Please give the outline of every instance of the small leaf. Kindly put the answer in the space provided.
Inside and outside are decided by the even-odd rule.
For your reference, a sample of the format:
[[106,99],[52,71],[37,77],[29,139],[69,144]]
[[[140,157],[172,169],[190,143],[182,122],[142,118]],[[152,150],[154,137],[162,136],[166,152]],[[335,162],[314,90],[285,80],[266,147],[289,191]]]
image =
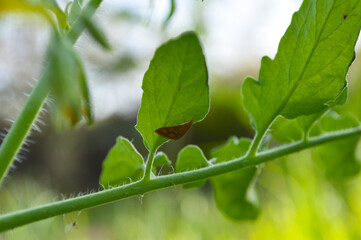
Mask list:
[[158,151],[154,158],[153,167],[158,167],[164,165],[169,165],[173,163],[169,160],[168,156],[163,152],[161,150],[159,153]]
[[339,105],[343,105],[346,103],[348,95],[348,89],[347,84],[342,90],[340,94],[333,100],[327,102],[327,107],[324,108],[324,110],[314,114],[309,115],[301,116],[297,118],[297,121],[299,125],[303,131],[304,135],[304,137],[308,137],[307,135],[312,128],[316,121],[320,119],[328,110]]
[[[356,149],[359,139],[358,135],[350,138],[336,141],[322,145],[313,149],[313,159],[324,173],[328,179],[339,179],[354,175],[358,173],[360,169],[360,163],[356,156]],[[311,128],[310,137],[315,137],[329,132],[338,131],[359,126],[359,122],[352,115],[345,115],[341,116],[333,111],[329,111]],[[303,129],[307,127],[307,119],[310,120],[308,124],[312,122],[311,117],[317,117],[318,114],[314,114],[309,116],[302,116],[294,120],[288,121],[278,119],[274,130],[272,134],[278,142],[288,142],[300,140],[302,139]],[[300,124],[304,120],[304,125]]]
[[348,139],[336,141],[328,144],[325,144],[313,150],[312,156],[315,161],[325,175],[329,179],[340,179],[349,177],[354,176],[360,171],[360,159],[356,159],[356,148],[358,144],[359,139],[358,137],[354,137]]
[[[290,25],[280,42],[278,52],[274,60],[264,56],[262,60],[258,81],[248,77],[244,83],[242,89],[245,107],[250,114],[253,127],[259,132],[263,134],[278,115],[288,118],[293,118],[303,115],[307,115],[319,112],[326,108],[328,102],[334,100],[346,85],[346,74],[350,65],[354,58],[354,47],[361,27],[361,2],[357,0],[342,1],[310,0],[305,0],[299,11],[294,14]],[[350,16],[346,19],[342,18],[346,12]]]
[[324,132],[331,132],[343,130],[350,128],[358,127],[359,126],[359,122],[355,117],[350,114],[345,113],[347,114],[340,115],[333,111],[329,111],[322,119],[321,117],[320,124],[321,130]]
[[[339,140],[329,143],[323,145],[313,149],[312,157],[328,179],[342,179],[356,175],[360,170],[360,159],[357,158],[356,153],[356,148],[360,138],[358,135],[347,139]],[[359,122],[351,115],[339,115],[334,112],[331,112],[322,118],[318,127],[312,130],[311,134],[314,135],[325,132],[337,131],[359,126]]]
[[144,164],[142,156],[138,152],[130,141],[122,137],[118,137],[117,142],[111,149],[105,159],[103,163],[103,167],[100,179],[100,184],[105,188],[115,187],[139,180],[141,179],[144,173]]
[[138,115],[138,119],[136,127],[143,137],[144,143],[148,150],[155,150],[169,139],[157,135],[155,131],[161,128],[181,125],[192,120],[193,124],[202,120],[209,111],[209,91],[207,70],[203,53],[198,38],[194,33],[188,32],[175,39],[169,41],[158,48],[144,77],[142,86],[143,92],[141,106]]
[[[313,114],[300,116],[292,120],[288,120],[282,117],[277,118],[275,122],[272,125],[272,136],[279,142],[283,143],[287,143],[300,140],[303,138],[308,137],[309,132],[317,121],[331,108],[336,106],[345,104],[347,99],[348,89],[346,85],[342,91],[336,99],[327,103],[327,108],[320,112]],[[315,136],[315,133],[312,134]]]
[[226,174],[216,177],[211,181],[214,188],[215,200],[216,204],[218,208],[224,215],[232,220],[236,221],[247,220],[255,220],[258,216],[260,211],[258,205],[255,200],[251,200],[252,197],[256,198],[252,188],[250,188],[258,170],[254,167],[240,170]]
[[[207,167],[209,164],[202,151],[198,146],[192,145],[188,145],[179,152],[176,165],[176,172],[180,172],[193,171],[191,170]],[[197,188],[201,187],[205,184],[206,180],[203,180],[195,182],[186,184],[183,185],[184,188]]]
[[[237,221],[250,219],[251,220],[256,219],[259,213],[259,209],[257,205],[257,197],[254,191],[251,187],[257,173],[257,167],[251,167],[249,168],[241,169],[236,171],[218,176],[211,179],[211,182],[214,188],[215,199],[218,209],[226,216],[233,220]],[[216,163],[227,161],[244,156],[247,152],[251,144],[251,140],[242,138],[238,140],[237,137],[231,137],[224,145],[217,149],[212,153],[212,157],[216,157]]]
[[161,152],[157,152],[154,158],[152,169],[152,173],[155,175],[157,171],[157,169],[156,168],[161,166],[173,164],[172,163],[164,152],[160,151]]
[[277,118],[275,122],[272,124],[271,131],[272,135],[277,142],[284,143],[288,143],[301,140],[309,135],[309,131],[313,126],[322,116],[327,110],[326,109],[318,113],[307,115],[300,116],[294,119],[286,119],[282,117]]
[[108,50],[112,49],[107,38],[105,34],[94,20],[90,17],[85,14],[84,14],[82,15],[81,16],[82,20],[86,28],[94,40],[98,43],[104,48]]
[[225,144],[219,147],[214,149],[211,154],[212,158],[216,158],[216,163],[219,163],[231,160],[235,158],[237,158],[241,157],[246,154],[249,148],[251,141],[250,139],[242,138],[238,139],[235,135],[229,138],[229,139]]
[[282,143],[289,143],[295,141],[301,140],[303,137],[303,131],[299,124],[297,120],[293,119],[292,120],[288,120],[282,117],[279,117],[272,125],[271,129],[271,133],[273,137],[277,142]]

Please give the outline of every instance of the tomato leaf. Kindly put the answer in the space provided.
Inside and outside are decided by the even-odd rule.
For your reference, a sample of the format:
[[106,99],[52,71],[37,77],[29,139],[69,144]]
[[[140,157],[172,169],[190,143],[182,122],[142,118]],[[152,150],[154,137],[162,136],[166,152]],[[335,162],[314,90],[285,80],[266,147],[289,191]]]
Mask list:
[[161,166],[173,164],[172,163],[164,152],[160,151],[161,152],[157,152],[154,158],[152,169],[152,173],[155,175],[157,171],[157,167],[161,167]]
[[275,122],[272,125],[271,129],[272,135],[278,142],[285,143],[301,140],[303,138],[308,137],[309,132],[315,124],[329,109],[338,105],[342,105],[346,102],[348,94],[348,89],[349,88],[345,87],[340,94],[336,99],[327,103],[327,108],[320,112],[309,115],[300,116],[294,119],[289,120],[282,117],[277,118]]
[[[357,0],[342,1],[312,0],[305,0],[299,10],[294,14],[290,25],[280,42],[277,55],[274,60],[264,56],[262,60],[258,81],[248,77],[244,83],[242,89],[245,107],[250,114],[253,127],[259,132],[263,134],[278,115],[288,118],[293,118],[304,115],[320,112],[326,108],[328,102],[335,99],[346,85],[346,74],[350,65],[354,58],[354,47],[361,27],[361,2]],[[347,14],[347,18],[343,17]]]
[[[198,146],[192,145],[188,145],[180,151],[178,155],[176,166],[176,172],[180,172],[193,171],[191,170],[207,167],[209,164],[202,151]],[[206,180],[201,180],[203,181],[199,181],[192,183],[184,184],[183,187],[186,188],[196,188],[201,187],[205,184]]]
[[[259,213],[259,210],[257,202],[257,197],[254,190],[251,187],[257,173],[257,167],[251,167],[249,168],[241,169],[236,171],[218,176],[211,179],[211,182],[214,188],[215,200],[218,209],[226,216],[232,220],[238,221],[247,219],[252,220],[256,219]],[[252,140],[241,138],[240,140],[236,137],[231,137],[224,145],[214,151],[211,155],[216,159],[216,163],[227,161],[240,157],[246,154]]]
[[282,117],[280,117],[272,124],[271,131],[272,136],[277,142],[282,143],[287,143],[300,140],[303,138],[303,131],[298,122],[298,118],[296,119],[289,120]]
[[130,141],[122,137],[119,137],[115,145],[111,149],[105,159],[103,163],[103,167],[101,175],[100,180],[101,185],[105,188],[113,187],[122,185],[139,180],[143,176],[144,172],[144,164],[142,156],[138,152]]
[[[356,155],[356,148],[360,138],[358,135],[347,139],[338,140],[330,143],[328,143],[313,149],[312,157],[317,164],[324,173],[327,178],[332,179],[341,179],[356,175],[360,170],[360,159]],[[333,111],[321,118],[320,124],[311,131],[311,135],[318,135],[326,132],[336,131],[359,126],[359,122],[351,115],[339,115]]]
[[142,86],[143,92],[141,106],[138,115],[137,123],[136,127],[143,137],[144,143],[148,150],[155,150],[169,139],[161,137],[154,132],[160,128],[180,125],[193,119],[193,123],[201,121],[209,111],[209,91],[207,70],[203,53],[198,38],[194,33],[188,32],[175,39],[169,41],[158,48],[144,77]]
[[159,153],[158,151],[154,158],[153,167],[158,167],[164,165],[169,165],[173,163],[169,160],[168,156],[163,152],[161,150]]

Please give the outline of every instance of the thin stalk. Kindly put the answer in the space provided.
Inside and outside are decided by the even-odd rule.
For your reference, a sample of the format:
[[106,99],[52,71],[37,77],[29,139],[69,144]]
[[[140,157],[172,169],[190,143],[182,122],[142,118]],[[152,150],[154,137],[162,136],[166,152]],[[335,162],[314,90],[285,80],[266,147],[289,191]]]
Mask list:
[[16,228],[17,227],[44,219],[74,211],[79,211],[112,202],[138,195],[142,195],[148,192],[173,186],[209,178],[217,175],[233,171],[242,168],[257,165],[293,153],[318,145],[336,140],[344,139],[358,135],[361,135],[361,127],[331,133],[316,137],[309,138],[308,142],[300,141],[296,142],[259,153],[254,157],[250,157],[246,156],[217,164],[211,165],[207,167],[191,171],[156,177],[146,182],[141,180],[130,184],[107,190],[74,198],[56,202],[7,214],[0,216],[0,232]]
[[304,132],[304,142],[308,142],[310,136],[309,136],[311,129],[313,125],[311,125],[311,126],[307,128]]
[[255,157],[257,153],[259,146],[262,140],[264,135],[264,131],[262,132],[256,132],[256,135],[255,135],[253,140],[249,151],[248,152],[247,156],[251,157]]
[[145,181],[146,182],[150,180],[151,172],[152,172],[152,168],[154,160],[154,157],[156,150],[151,150],[149,153],[148,158],[146,163],[146,167],[142,181]]
[[[33,89],[22,110],[11,127],[3,142],[0,147],[0,184],[1,184],[20,149],[29,134],[33,124],[38,116],[45,101],[50,91],[48,87],[46,74],[47,70],[45,68],[44,73]],[[79,19],[77,20],[69,31],[68,36],[71,42],[74,44],[84,29],[85,27]],[[89,17],[93,15],[100,4],[102,0],[90,0],[83,10],[81,14],[85,14]]]

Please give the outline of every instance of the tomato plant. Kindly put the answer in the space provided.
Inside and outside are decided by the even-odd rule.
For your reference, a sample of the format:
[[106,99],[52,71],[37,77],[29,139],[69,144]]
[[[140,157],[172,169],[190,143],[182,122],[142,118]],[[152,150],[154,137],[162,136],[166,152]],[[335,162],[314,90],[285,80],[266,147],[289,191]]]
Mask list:
[[[202,187],[208,178],[215,191],[215,201],[220,211],[232,220],[256,219],[261,211],[257,197],[250,198],[248,194],[261,171],[260,164],[309,148],[315,148],[315,155],[329,177],[342,178],[355,175],[360,170],[360,164],[354,156],[361,131],[360,122],[348,114],[339,115],[332,109],[345,103],[348,92],[346,74],[355,57],[354,50],[361,26],[361,2],[357,0],[305,0],[298,11],[293,15],[291,23],[281,40],[275,58],[263,57],[258,79],[247,77],[240,90],[244,105],[250,117],[255,133],[254,139],[231,137],[223,144],[214,149],[211,154],[212,159],[207,159],[201,148],[194,145],[185,146],[179,153],[176,164],[176,174],[156,176],[155,167],[171,163],[166,155],[158,150],[165,142],[181,139],[191,126],[204,119],[211,108],[207,65],[200,40],[196,32],[185,32],[165,43],[156,50],[143,79],[143,93],[136,126],[149,153],[145,161],[129,140],[120,136],[104,161],[100,179],[101,191],[6,214],[0,215],[0,231],[6,231],[23,225],[62,214],[90,208],[180,184],[185,188]],[[78,52],[72,47],[84,29],[88,30],[93,38],[106,49],[110,47],[105,35],[91,17],[100,4],[101,0],[90,0],[84,7],[81,1],[75,0],[64,13],[54,2],[45,5],[22,1],[3,1],[7,7],[0,11],[11,11],[19,9],[36,12],[48,18],[53,27],[52,34],[46,57],[47,61],[44,72],[2,144],[0,150],[0,180],[2,181],[29,132],[50,92],[56,98],[53,119],[60,128],[74,125],[84,118],[91,125],[93,119],[84,66]],[[167,22],[174,11],[174,0],[172,9]],[[272,141],[280,143],[275,146]]]

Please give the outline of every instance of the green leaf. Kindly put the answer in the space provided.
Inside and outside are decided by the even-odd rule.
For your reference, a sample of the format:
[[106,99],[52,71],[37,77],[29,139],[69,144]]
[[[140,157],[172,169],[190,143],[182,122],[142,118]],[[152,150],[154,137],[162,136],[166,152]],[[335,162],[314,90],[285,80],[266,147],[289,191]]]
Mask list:
[[[176,172],[180,172],[193,171],[191,170],[207,167],[209,164],[202,151],[198,146],[192,145],[188,145],[179,152],[176,165]],[[206,180],[201,180],[203,181],[199,181],[183,185],[184,188],[196,188],[201,187],[205,184]]]
[[115,187],[139,180],[141,179],[144,173],[144,164],[142,156],[138,152],[130,141],[122,137],[118,137],[117,142],[111,149],[105,159],[103,163],[103,167],[102,172],[100,178],[100,184],[105,188]]
[[154,158],[153,167],[158,167],[164,165],[169,165],[173,163],[169,160],[168,156],[163,152],[161,150],[159,153],[158,151]]
[[229,138],[229,140],[223,145],[213,150],[211,154],[212,158],[216,158],[216,163],[219,163],[231,160],[235,158],[238,158],[243,156],[248,151],[251,140],[246,138],[242,138],[238,139],[235,135]]
[[207,70],[204,57],[200,43],[196,35],[191,32],[183,34],[179,37],[164,44],[157,50],[144,77],[142,86],[143,92],[141,106],[138,115],[138,119],[136,127],[143,137],[144,143],[148,150],[155,150],[169,139],[161,137],[154,130],[164,127],[177,126],[193,119],[193,123],[201,121],[209,111],[209,91]]
[[338,105],[343,105],[346,103],[348,95],[348,86],[346,85],[342,90],[340,94],[335,99],[328,102],[326,103],[327,107],[324,108],[324,110],[314,114],[309,115],[301,116],[297,118],[297,121],[299,125],[303,131],[304,135],[304,137],[308,137],[307,135],[316,121],[320,119],[329,109],[337,106]]
[[[211,179],[211,182],[214,188],[215,199],[217,207],[224,215],[233,220],[237,221],[250,219],[251,220],[256,219],[259,213],[259,210],[257,202],[257,197],[254,191],[251,187],[257,173],[257,167],[251,167],[249,168],[241,169],[236,171],[218,176]],[[237,137],[231,137],[226,144],[214,151],[211,155],[216,159],[216,163],[232,160],[232,159],[241,157],[246,154],[251,144],[251,140],[242,138],[238,140]]]
[[318,121],[327,110],[326,109],[318,113],[307,115],[300,116],[294,119],[286,119],[282,117],[277,118],[275,122],[272,124],[271,131],[272,135],[277,142],[284,143],[288,143],[301,140],[306,137],[308,137],[310,129],[312,129],[313,125]]
[[79,57],[68,42],[66,38],[58,34],[55,34],[52,39],[51,43],[48,50],[48,57],[49,65],[45,74],[52,94],[55,99],[55,108],[54,117],[57,128],[66,128],[68,125],[73,126],[82,119],[83,115],[87,119],[89,124],[92,123],[93,119],[85,72],[81,61]]
[[294,14],[290,25],[280,42],[278,52],[274,60],[264,56],[262,60],[258,81],[248,77],[244,83],[242,89],[245,107],[250,114],[253,127],[259,132],[263,134],[278,115],[290,118],[316,113],[325,109],[328,102],[335,99],[346,85],[345,77],[349,67],[354,58],[354,47],[361,27],[361,2],[357,0],[344,1],[340,0],[305,0],[299,11]]
[[160,151],[161,152],[157,152],[154,158],[152,169],[152,172],[155,176],[156,172],[156,168],[159,167],[166,165],[168,165],[172,164],[168,157],[165,153]]
[[[360,139],[359,135],[351,138],[336,141],[314,148],[312,156],[315,161],[328,179],[342,179],[356,175],[360,170],[360,159],[357,158],[356,153],[356,148]],[[335,112],[331,112],[322,118],[318,127],[312,130],[311,134],[317,135],[321,132],[328,132],[337,131],[359,126],[359,122],[352,115],[339,115]]]
[[287,143],[300,140],[303,138],[303,131],[298,122],[298,117],[297,119],[289,120],[282,117],[279,117],[272,125],[271,129],[271,133],[273,137],[277,142],[282,143]]
[[347,114],[340,115],[333,111],[329,111],[320,121],[320,127],[322,132],[331,132],[343,130],[350,128],[358,127],[359,126],[359,122],[358,121],[355,117],[350,114],[345,113]]
[[278,117],[271,127],[272,131],[272,136],[279,142],[283,143],[287,143],[300,140],[303,138],[308,137],[310,131],[314,125],[329,109],[338,105],[342,105],[346,103],[348,92],[347,85],[342,91],[338,97],[334,100],[327,103],[327,108],[320,112],[314,114],[301,116],[291,120],[286,119],[282,117]]
[[94,40],[104,48],[108,50],[112,49],[107,38],[104,32],[92,18],[92,17],[85,14],[84,14],[80,17],[82,17],[82,20],[86,28]]

